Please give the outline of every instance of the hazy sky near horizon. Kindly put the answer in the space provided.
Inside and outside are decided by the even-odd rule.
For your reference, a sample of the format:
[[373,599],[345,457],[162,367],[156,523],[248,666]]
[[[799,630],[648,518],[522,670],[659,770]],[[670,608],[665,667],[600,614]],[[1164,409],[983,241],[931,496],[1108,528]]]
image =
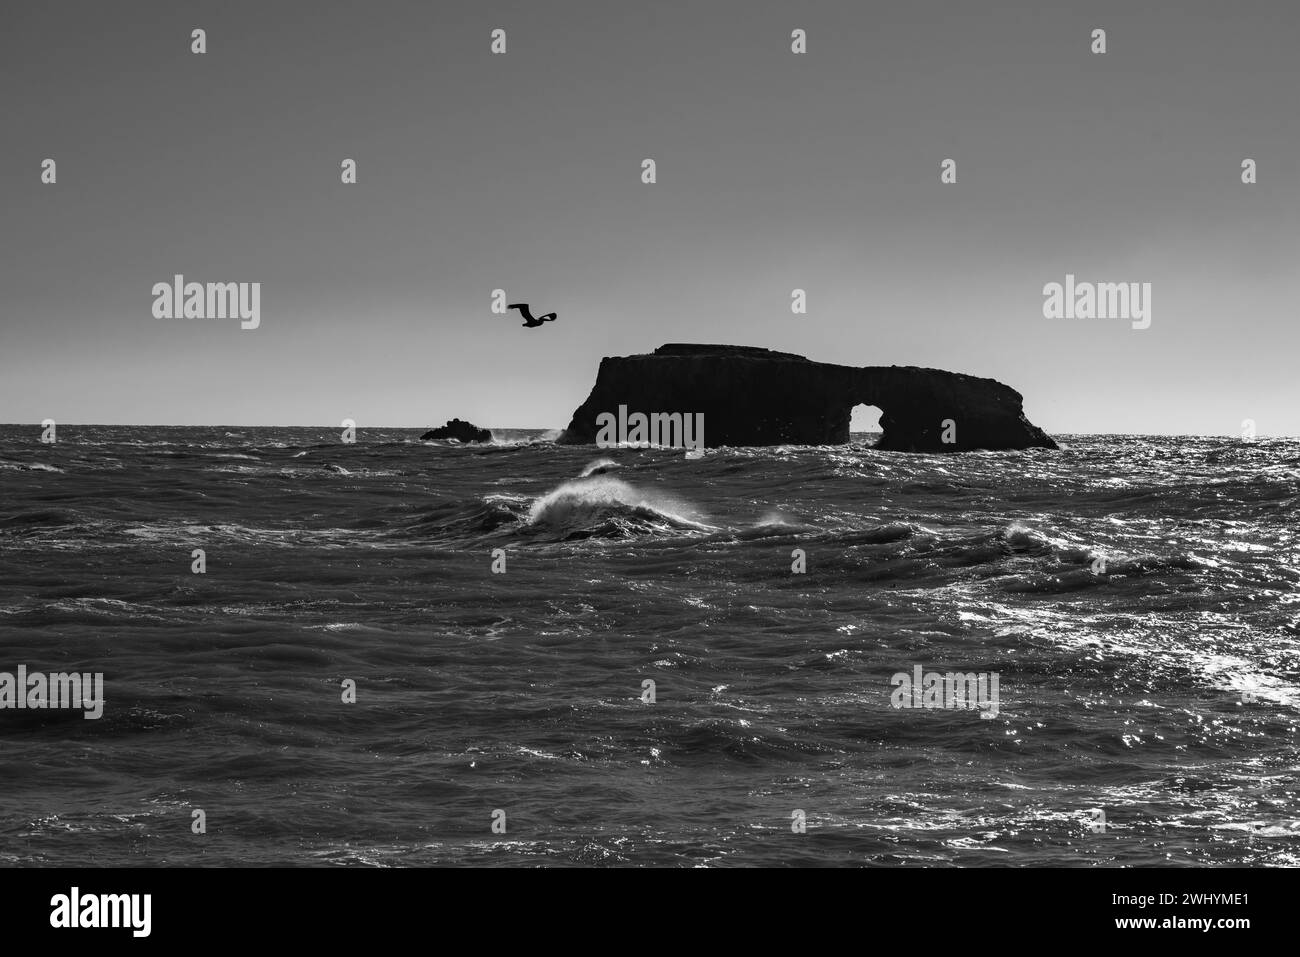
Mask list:
[[[1295,285],[1300,231],[1300,4],[1285,2],[1006,3],[666,2],[32,2],[21,0],[0,11],[0,230],[0,422],[165,424],[431,426],[457,416],[488,427],[561,428],[590,391],[601,356],[647,352],[668,341],[756,344],[850,365],[921,365],[997,378],[1024,393],[1027,416],[1050,432],[1237,433],[1247,417],[1265,434],[1300,434],[1300,349]],[[1082,281],[1152,283],[1152,326],[1138,331],[1122,320],[1043,318],[1043,286],[1070,273]],[[153,318],[151,288],[178,273],[197,282],[261,282],[261,323]],[[560,318],[535,331],[488,310],[494,288]],[[790,313],[793,288],[807,290],[808,315]],[[492,29],[507,30],[508,53],[489,53]],[[358,184],[339,182],[344,158],[358,161]],[[1243,158],[1257,160],[1259,183],[1241,184]],[[808,53],[790,53],[792,29],[807,30]],[[1094,27],[1107,30],[1107,54],[1089,52]],[[190,53],[193,28],[206,29],[208,53]],[[57,184],[40,182],[43,158],[57,160]],[[956,160],[957,183],[939,182],[943,159]],[[642,159],[656,160],[658,182],[641,183]]]

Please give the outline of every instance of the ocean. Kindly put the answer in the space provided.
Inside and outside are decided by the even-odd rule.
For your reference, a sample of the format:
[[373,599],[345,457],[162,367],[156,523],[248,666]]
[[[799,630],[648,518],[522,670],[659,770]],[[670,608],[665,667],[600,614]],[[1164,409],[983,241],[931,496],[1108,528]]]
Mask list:
[[[547,433],[505,430],[491,446],[420,443],[420,430],[362,429],[345,445],[338,429],[59,426],[57,444],[41,444],[37,426],[0,426],[0,671],[103,673],[103,717],[39,707],[0,709],[0,863],[50,865],[429,865],[814,866],[833,865],[1298,865],[1300,789],[1297,779],[1300,441],[1186,437],[1058,436],[1062,450],[934,455],[877,452],[866,435],[845,446],[711,449],[700,459],[673,450],[556,446]],[[997,677],[994,707],[900,692],[898,677],[935,673]]]

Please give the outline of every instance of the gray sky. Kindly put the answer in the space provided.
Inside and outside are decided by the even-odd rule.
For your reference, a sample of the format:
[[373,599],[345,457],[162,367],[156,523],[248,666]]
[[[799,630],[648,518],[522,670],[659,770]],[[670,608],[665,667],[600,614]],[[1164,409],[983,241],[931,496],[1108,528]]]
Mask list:
[[[669,340],[759,345],[852,365],[916,364],[998,378],[1024,393],[1028,417],[1051,432],[1237,433],[1247,417],[1265,434],[1300,434],[1300,338],[1294,293],[1300,220],[1299,4],[1285,3],[691,2],[41,3],[22,0],[0,12],[0,231],[0,421],[209,424],[436,425],[453,416],[496,427],[562,427],[590,390],[600,356],[646,352]],[[262,282],[261,328],[243,331],[236,320],[155,320],[151,287],[179,272],[189,280]],[[1043,318],[1043,287],[1070,272],[1080,280],[1152,283],[1152,324]],[[488,311],[492,289],[560,317],[536,331]],[[807,289],[809,315],[791,315],[790,291]],[[339,183],[342,159],[358,160],[358,185]],[[1242,158],[1258,161],[1258,184],[1240,184]],[[507,30],[508,53],[489,54],[489,32]],[[207,29],[208,53],[190,54],[192,28]],[[1089,52],[1092,28],[1107,29],[1107,54]],[[58,184],[39,182],[44,157],[58,161]],[[808,53],[790,53],[790,30],[807,30]],[[940,161],[957,160],[957,184],[940,184]],[[640,183],[644,157],[657,160],[658,183]]]

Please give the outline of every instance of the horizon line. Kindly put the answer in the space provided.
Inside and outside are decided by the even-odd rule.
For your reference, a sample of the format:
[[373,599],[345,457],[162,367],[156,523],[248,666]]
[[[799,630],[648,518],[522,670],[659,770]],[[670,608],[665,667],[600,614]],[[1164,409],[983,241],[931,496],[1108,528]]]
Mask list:
[[[344,427],[340,424],[320,424],[312,425],[290,424],[252,424],[222,423],[208,424],[56,422],[58,427],[107,428],[175,428],[210,429],[215,428],[264,429],[283,429],[287,428],[333,430]],[[1165,438],[1240,438],[1237,432],[1210,433],[1162,432],[1084,432],[1043,430],[1049,435],[1158,437]],[[441,426],[397,426],[356,424],[357,433],[365,429],[386,430],[430,431]],[[565,431],[564,427],[478,426],[487,430],[516,431]],[[1300,439],[1300,435],[1257,433],[1252,439]],[[19,427],[41,429],[41,422],[0,423],[0,428]],[[884,434],[882,428],[855,432],[850,430],[850,434]]]

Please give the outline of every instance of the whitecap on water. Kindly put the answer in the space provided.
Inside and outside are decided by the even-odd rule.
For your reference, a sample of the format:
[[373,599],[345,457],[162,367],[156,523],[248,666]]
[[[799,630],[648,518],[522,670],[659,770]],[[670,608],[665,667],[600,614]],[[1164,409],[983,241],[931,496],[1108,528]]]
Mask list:
[[623,481],[603,475],[569,481],[536,500],[530,508],[527,524],[579,528],[593,521],[621,514],[703,531],[716,531],[715,527],[704,523],[692,507],[670,496],[645,492]]

